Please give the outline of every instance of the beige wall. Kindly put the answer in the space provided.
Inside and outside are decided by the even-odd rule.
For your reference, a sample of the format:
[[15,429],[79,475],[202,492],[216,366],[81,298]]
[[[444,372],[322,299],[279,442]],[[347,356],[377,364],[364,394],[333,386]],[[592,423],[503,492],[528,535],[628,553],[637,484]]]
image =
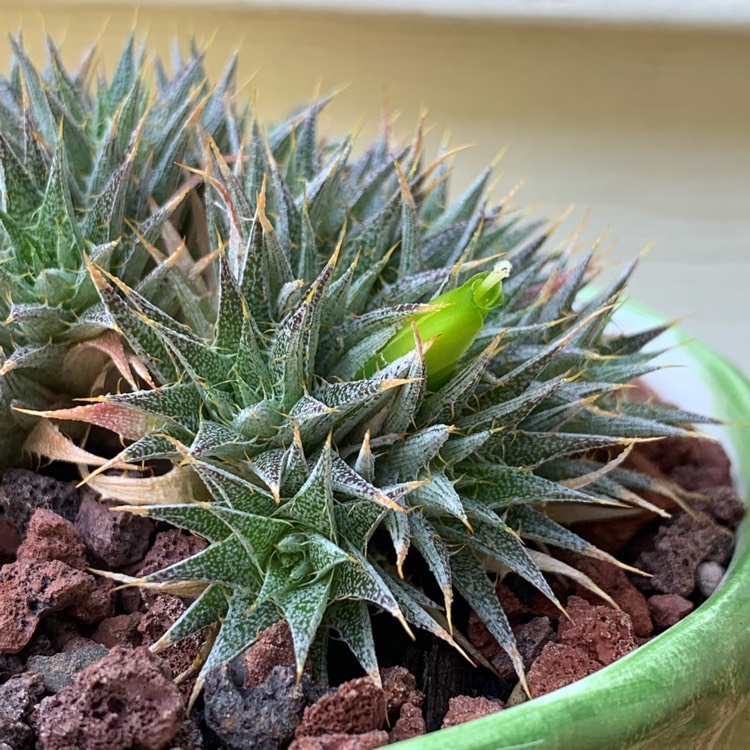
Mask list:
[[[340,132],[367,118],[363,139],[375,129],[385,86],[391,107],[403,113],[399,126],[407,133],[421,105],[429,107],[434,142],[446,127],[458,142],[479,144],[456,159],[458,182],[464,182],[507,144],[498,191],[507,189],[523,176],[527,181],[518,202],[535,204],[538,211],[553,212],[574,202],[579,216],[590,208],[590,237],[609,224],[618,242],[613,259],[629,258],[651,240],[656,240],[631,289],[633,294],[672,317],[692,313],[685,326],[750,371],[750,329],[745,302],[750,273],[750,36],[741,34],[500,25],[490,23],[408,18],[348,17],[222,9],[206,2],[204,9],[140,8],[137,24],[156,48],[166,52],[173,37],[191,34],[212,41],[207,59],[216,71],[229,50],[240,47],[243,76],[254,72],[260,110],[271,118],[305,98],[321,83],[324,89],[351,82],[329,110],[330,126]],[[128,6],[75,6],[57,2],[43,3],[46,29],[65,41],[64,52],[73,59],[97,36],[109,66],[135,14]],[[43,20],[37,10],[0,1],[0,25],[9,31],[22,26],[28,46],[41,56]],[[7,45],[0,55],[4,67],[8,60]]]

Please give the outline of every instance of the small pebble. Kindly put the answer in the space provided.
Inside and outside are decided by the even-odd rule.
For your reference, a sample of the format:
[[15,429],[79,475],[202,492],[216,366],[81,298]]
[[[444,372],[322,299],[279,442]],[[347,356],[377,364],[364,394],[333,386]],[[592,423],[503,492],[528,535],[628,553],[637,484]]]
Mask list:
[[696,583],[699,590],[704,597],[710,597],[714,592],[723,578],[725,573],[725,568],[716,562],[705,562],[698,566],[696,573]]

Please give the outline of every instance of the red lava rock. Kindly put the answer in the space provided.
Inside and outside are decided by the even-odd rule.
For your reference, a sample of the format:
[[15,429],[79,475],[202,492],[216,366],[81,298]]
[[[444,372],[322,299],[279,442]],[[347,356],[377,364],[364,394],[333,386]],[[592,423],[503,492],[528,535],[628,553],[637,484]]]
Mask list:
[[104,619],[91,636],[92,640],[109,648],[118,645],[135,646],[141,644],[142,636],[138,629],[141,616],[140,611],[128,614],[118,615]]
[[325,735],[330,734],[361,734],[382,728],[386,718],[386,704],[384,691],[376,686],[370,678],[364,677],[342,683],[334,693],[325,696],[305,709],[302,719],[295,732],[296,737]]
[[113,512],[109,509],[115,504],[110,501],[98,500],[91,494],[87,492],[81,503],[76,522],[76,526],[87,547],[91,554],[112,568],[117,568],[133,564],[141,560],[146,553],[154,527],[153,520],[125,512]]
[[730,558],[733,547],[734,538],[731,532],[719,525],[704,513],[697,513],[695,517],[681,511],[676,513],[671,519],[662,523],[654,540],[654,550],[640,553],[636,561],[636,566],[654,575],[640,585],[660,593],[672,593],[687,597],[691,594],[695,587],[696,571],[701,562],[708,561],[726,564]]
[[21,542],[20,532],[14,523],[5,519],[0,519],[0,565],[15,560],[18,548]]
[[0,688],[0,743],[4,743],[13,750],[31,746],[33,739],[33,732],[29,724],[29,718],[33,708],[44,692],[44,686],[42,676],[33,672],[26,672],[9,678]]
[[384,692],[388,714],[392,714],[399,710],[404,704],[409,703],[419,708],[423,705],[425,694],[417,689],[415,676],[405,668],[400,666],[395,666],[381,670],[382,688]]
[[[555,638],[555,632],[548,617],[538,617],[531,620],[527,623],[516,625],[513,629],[518,649],[523,661],[524,668],[528,669],[532,662],[541,652],[545,644]],[[492,660],[492,664],[498,672],[501,679],[510,682],[516,680],[516,673],[510,658],[505,651],[501,649]]]
[[250,647],[245,653],[243,659],[245,669],[244,686],[251,687],[263,683],[268,677],[275,666],[288,666],[292,667],[296,665],[292,636],[288,625],[285,621],[281,621],[262,632],[257,642]]
[[587,653],[580,649],[564,643],[550,642],[545,646],[527,674],[527,680],[532,697],[539,697],[584,678],[602,668],[602,664],[590,658]]
[[659,471],[684,488],[691,491],[700,490],[721,486],[731,486],[730,461],[722,446],[716,441],[705,439],[675,437],[638,445],[637,453],[645,457],[654,464]]
[[[150,645],[157,641],[164,633],[186,610],[186,606],[180,598],[165,594],[157,594],[147,601],[147,610],[143,612],[136,627],[136,631],[140,636],[140,642],[145,645]],[[186,671],[194,662],[204,642],[201,633],[196,633],[182,640],[163,651],[160,655],[169,663],[174,679]],[[192,690],[193,680],[181,683],[180,688],[187,697]]]
[[476,719],[496,713],[505,708],[504,702],[496,699],[490,699],[483,697],[473,697],[462,695],[450,699],[448,710],[443,720],[442,728],[449,728]]
[[142,576],[147,575],[196,554],[206,548],[207,545],[205,541],[189,534],[184,533],[177,529],[169,529],[169,530],[157,533],[153,544],[137,568],[136,575]]
[[70,615],[83,623],[92,624],[114,615],[115,607],[114,581],[101,577],[96,577],[94,589],[89,596],[70,607],[65,611]]
[[43,700],[35,713],[39,744],[43,750],[128,750],[136,747],[145,750],[162,750],[178,732],[184,717],[182,695],[168,676],[166,666],[145,648],[129,649],[119,646],[112,649],[106,657],[80,672],[74,684]]
[[715,441],[704,439],[673,437],[639,445],[637,449],[639,454],[645,456],[664,474],[687,490],[698,490],[710,487],[731,485],[729,458],[720,444]]
[[657,629],[664,630],[674,625],[690,613],[694,607],[693,603],[689,600],[681,596],[673,594],[652,595],[648,600],[648,605],[652,615],[654,623]]
[[88,565],[84,545],[73,524],[61,516],[47,509],[40,508],[34,511],[29,523],[26,537],[17,551],[17,559],[43,561],[58,560],[80,570],[85,569]]
[[159,639],[163,633],[186,611],[186,606],[180,598],[167,594],[158,593],[149,601],[146,609],[141,614],[137,627],[144,643],[151,643]]
[[3,474],[0,486],[0,513],[17,526],[21,534],[25,534],[30,519],[36,508],[44,508],[52,511],[72,522],[74,521],[83,495],[74,482],[62,482],[47,476],[23,469],[9,469]]
[[294,740],[287,750],[373,750],[387,744],[389,740],[388,734],[384,731],[373,730],[369,732],[357,735],[342,734],[338,733],[322,735],[314,737],[302,737]]
[[558,629],[558,640],[562,643],[579,648],[601,664],[608,665],[633,650],[637,647],[629,615],[605,605],[592,605],[581,597],[570,596],[567,603],[567,610],[573,622],[561,618]]
[[409,702],[401,706],[398,719],[389,734],[389,742],[393,743],[406,740],[426,734],[426,723],[421,708]]
[[715,441],[693,439],[693,453],[688,461],[675,467],[670,473],[671,479],[687,490],[699,490],[719,486],[728,486],[732,485],[730,461],[721,444]]
[[94,642],[92,640],[81,635],[77,635],[70,638],[65,644],[59,653],[68,653],[79,650],[90,645]]
[[0,610],[0,653],[17,653],[28,643],[35,631],[41,618],[46,614],[62,610],[76,604],[92,594],[95,588],[94,577],[57,560],[46,562],[20,561],[4,566],[0,572],[0,602],[4,603]]
[[694,509],[703,511],[707,513],[719,522],[733,529],[744,516],[746,511],[746,506],[739,494],[732,486],[719,486],[701,489],[701,494],[705,496],[706,500],[695,502],[691,504]]
[[[631,582],[622,569],[605,561],[581,555],[567,554],[560,557],[593,580],[597,585],[610,595],[620,608],[630,616],[634,634],[639,637],[648,637],[653,632],[653,626],[645,597]],[[599,604],[603,602],[597,595],[581,586],[575,585],[575,594],[594,604]]]

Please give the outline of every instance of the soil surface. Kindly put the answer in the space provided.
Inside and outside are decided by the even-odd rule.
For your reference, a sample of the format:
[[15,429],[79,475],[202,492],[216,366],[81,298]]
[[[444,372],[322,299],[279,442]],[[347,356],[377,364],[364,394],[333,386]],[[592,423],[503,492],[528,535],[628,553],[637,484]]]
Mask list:
[[[205,543],[169,526],[123,513],[114,513],[93,493],[53,475],[16,469],[5,472],[0,481],[0,750],[127,750],[134,747],[149,750],[251,750],[367,750],[488,715],[527,700],[506,654],[462,600],[456,603],[453,621],[487,662],[485,668],[474,668],[448,645],[423,633],[412,643],[388,615],[375,615],[374,624],[382,674],[382,689],[363,676],[343,644],[332,643],[329,660],[330,685],[317,685],[309,673],[296,682],[291,637],[285,624],[272,627],[240,659],[209,674],[203,694],[190,713],[186,707],[193,680],[174,681],[200,657],[200,633],[155,656],[147,648],[180,616],[189,602],[164,593],[130,588],[115,591],[112,581],[89,573],[93,567],[140,576],[199,551]],[[550,581],[565,614],[516,576],[508,575],[495,589],[513,627],[533,697],[543,695],[605,667],[679,621],[714,592],[734,551],[734,529],[744,513],[744,504],[731,485],[728,458],[717,444],[704,440],[671,439],[642,445],[627,459],[630,466],[695,493],[690,512],[669,506],[667,520],[643,512],[624,523],[582,523],[576,530],[624,562],[651,573],[651,577],[628,574],[608,563],[556,550],[556,556],[586,574],[616,602],[617,609],[578,584],[556,577]],[[664,498],[648,495],[650,501],[664,504]]]

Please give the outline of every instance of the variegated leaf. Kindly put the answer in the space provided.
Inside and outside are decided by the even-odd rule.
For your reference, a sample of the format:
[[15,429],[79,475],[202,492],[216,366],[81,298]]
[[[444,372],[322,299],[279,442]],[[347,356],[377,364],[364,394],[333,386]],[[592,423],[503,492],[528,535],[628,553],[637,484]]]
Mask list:
[[328,539],[336,539],[336,524],[335,520],[332,481],[332,464],[331,445],[329,440],[325,445],[308,479],[299,491],[283,506],[284,512],[307,527],[323,532]]
[[277,593],[274,597],[274,601],[283,613],[291,631],[294,647],[297,672],[298,676],[302,675],[309,651],[325,612],[332,589],[330,575],[299,588],[289,588]]
[[368,609],[364,602],[353,600],[342,600],[334,603],[328,607],[325,618],[326,624],[336,631],[352,652],[368,675],[376,685],[381,685],[381,679],[372,630],[372,626]]
[[525,687],[525,678],[522,658],[519,654],[515,639],[506,615],[499,603],[496,593],[488,578],[484,568],[471,550],[463,550],[451,557],[451,568],[455,586],[483,622],[489,631],[508,655],[521,682]]

